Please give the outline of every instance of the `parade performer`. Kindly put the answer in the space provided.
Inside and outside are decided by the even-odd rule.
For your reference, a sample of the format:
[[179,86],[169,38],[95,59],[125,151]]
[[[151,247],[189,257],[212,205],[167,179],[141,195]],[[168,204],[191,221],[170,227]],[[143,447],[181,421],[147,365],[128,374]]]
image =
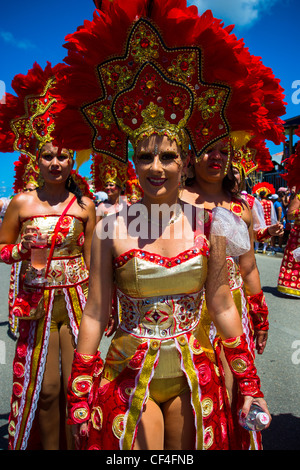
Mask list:
[[[287,212],[287,219],[294,221],[285,249],[280,269],[277,287],[278,291],[289,296],[298,297],[300,296],[300,258],[299,254],[300,226],[300,214],[299,216],[300,202],[300,146],[297,142],[295,153],[288,158],[285,165],[286,174],[280,175],[286,180],[291,191],[290,200]],[[296,131],[296,135],[300,136],[300,128]]]
[[[18,194],[20,192],[32,191],[38,188],[39,184],[40,174],[36,159],[33,159],[27,155],[21,154],[16,162],[14,162],[15,169],[15,173],[13,186],[14,194]],[[18,290],[19,282],[19,276],[22,270],[21,269],[22,261],[13,263],[11,267],[11,271],[9,293],[9,322],[10,330],[13,336],[17,336],[18,330],[18,319],[13,312],[13,308]],[[71,178],[80,190],[83,196],[88,197],[94,201],[94,196],[89,187],[87,180],[76,172],[75,170],[71,170]]]
[[126,185],[125,192],[127,200],[129,204],[133,204],[140,201],[141,200],[143,195],[143,191],[140,185],[138,178],[132,178],[128,180],[127,179]]
[[[211,353],[203,346],[200,322],[203,288],[205,283],[207,305],[219,332],[224,351],[244,397],[243,411],[247,414],[250,396],[261,396],[254,364],[228,284],[224,238],[216,228],[218,214],[213,217],[211,231],[207,230],[210,218],[204,220],[206,231],[199,231],[199,223],[190,224],[184,237],[175,238],[175,229],[187,219],[180,203],[170,213],[166,224],[157,219],[159,237],[132,237],[130,216],[126,223],[121,213],[102,220],[92,245],[91,282],[69,385],[69,404],[70,422],[77,426],[77,436],[87,433],[83,447],[93,449],[226,449],[235,447],[221,364],[219,360],[219,342],[215,342],[216,352]],[[146,229],[151,223],[150,209],[163,203],[171,208],[178,200],[178,192],[189,143],[198,159],[213,144],[234,132],[270,129],[270,137],[280,131],[269,125],[270,116],[266,111],[267,97],[260,92],[260,63],[253,60],[248,70],[249,55],[234,35],[208,12],[199,17],[196,7],[186,7],[186,2],[136,1],[131,3],[116,0],[112,2],[103,1],[92,22],[87,22],[73,34],[68,36],[65,80],[58,81],[57,94],[59,98],[57,137],[77,149],[91,147],[121,161],[126,161],[128,153],[128,137],[134,148],[136,169],[144,193],[141,214]],[[109,313],[114,278],[121,305],[121,321],[103,365],[97,351]],[[112,236],[101,240],[101,229],[112,219]],[[77,140],[77,133],[67,131],[70,125],[82,130]],[[240,224],[243,243],[247,239],[244,225]],[[241,353],[242,359],[240,376],[236,366]],[[77,83],[88,84],[78,90]],[[217,208],[230,216],[232,212]],[[129,213],[136,204],[126,208]]]
[[[252,190],[252,194],[256,194],[263,208],[265,221],[266,226],[269,233],[269,227],[277,223],[277,218],[275,210],[272,201],[268,197],[276,192],[274,186],[267,182],[261,182],[253,186]],[[263,238],[263,252],[265,255],[267,246],[270,242],[271,238],[267,239]],[[255,250],[257,251],[260,239],[255,242]]]
[[[251,249],[240,256],[235,253],[234,242],[238,237],[233,226],[224,219],[224,226],[227,226],[228,245],[233,245],[227,257],[228,278],[232,295],[242,321],[243,330],[253,354],[256,346],[257,353],[262,354],[266,345],[269,327],[267,306],[261,286],[259,274],[256,264],[253,247],[253,219],[252,212],[248,204],[241,195],[236,193],[236,185],[233,176],[233,169],[229,166],[228,141],[223,140],[213,146],[193,165],[194,177],[183,191],[182,199],[193,204],[202,205],[209,211],[216,207],[224,207],[232,212],[246,227],[246,231],[251,241]],[[257,433],[248,432],[241,428],[236,420],[238,399],[236,387],[233,377],[224,360],[224,364],[226,383],[232,407],[237,440],[242,448],[261,449],[261,436]],[[201,322],[208,342],[213,342],[217,333],[216,329],[212,323],[205,302],[202,309]],[[245,173],[244,166],[250,173],[250,168],[255,168],[256,164],[249,159],[241,158],[242,149],[233,156],[234,166],[243,177]],[[260,227],[258,222],[256,230]]]
[[133,178],[135,174],[132,163],[128,161],[128,165],[123,162],[113,161],[104,154],[93,152],[92,157],[92,179],[96,191],[101,191],[106,192],[108,198],[99,204],[96,211],[96,221],[97,223],[104,217],[112,213],[119,212],[127,202],[124,193],[126,182],[129,178]]
[[[95,206],[90,197],[83,196],[72,176],[74,158],[73,151],[53,145],[52,134],[55,124],[52,107],[56,100],[52,95],[55,76],[61,65],[53,67],[48,63],[44,70],[36,62],[26,75],[17,75],[11,83],[16,95],[6,94],[6,105],[0,109],[0,147],[3,152],[19,151],[30,159],[25,166],[29,175],[33,168],[38,177],[38,187],[31,191],[22,191],[15,195],[5,215],[0,235],[1,261],[10,264],[19,263],[20,269],[14,278],[18,285],[10,293],[10,313],[19,320],[18,338],[13,366],[13,389],[9,422],[9,449],[19,450],[43,448],[47,450],[72,447],[70,432],[65,432],[65,410],[62,399],[65,394],[83,309],[86,303],[91,239],[95,223]],[[47,258],[41,265],[34,267],[33,255],[35,240],[39,233],[43,234]],[[15,189],[21,189],[19,180]],[[81,183],[77,174],[73,176]],[[83,183],[82,188],[88,189]]]
[[251,139],[251,141],[246,147],[239,150],[233,157],[232,161],[233,171],[237,184],[237,191],[247,202],[251,210],[253,221],[254,241],[261,242],[271,237],[269,236],[281,236],[283,233],[283,228],[282,224],[278,223],[272,225],[266,226],[265,221],[264,212],[261,204],[257,198],[245,190],[246,184],[246,178],[255,171],[270,171],[273,167],[270,153],[266,146],[265,142],[254,139]]

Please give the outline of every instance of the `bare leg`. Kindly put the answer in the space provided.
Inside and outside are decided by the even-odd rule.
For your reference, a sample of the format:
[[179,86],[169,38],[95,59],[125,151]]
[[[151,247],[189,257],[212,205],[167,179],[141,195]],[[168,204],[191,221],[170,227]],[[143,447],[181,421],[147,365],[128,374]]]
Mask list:
[[[62,325],[59,332],[61,355],[62,372],[63,380],[64,396],[66,400],[67,395],[67,391],[68,379],[71,373],[71,370],[74,353],[73,337],[68,326]],[[71,430],[71,427],[66,424],[66,432],[67,446],[68,450],[74,449],[74,443]]]
[[60,384],[59,359],[59,340],[58,331],[50,332],[49,344],[45,370],[39,401],[39,418],[40,436],[42,444],[44,450],[59,450],[59,431],[60,423],[59,406]]
[[134,447],[134,450],[163,450],[164,446],[164,422],[162,412],[160,408],[156,403],[151,400],[148,400],[146,407],[139,424],[137,435]]
[[195,427],[194,416],[190,400],[190,392],[187,392],[170,400],[162,405],[162,412],[163,410],[165,429],[164,429],[165,437],[164,450],[193,450],[195,447]]

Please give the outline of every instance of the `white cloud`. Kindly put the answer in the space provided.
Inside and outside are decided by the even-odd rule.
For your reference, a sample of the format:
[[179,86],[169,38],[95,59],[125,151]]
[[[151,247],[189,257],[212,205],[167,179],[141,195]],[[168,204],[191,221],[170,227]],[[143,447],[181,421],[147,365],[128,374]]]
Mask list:
[[36,48],[36,45],[31,42],[30,40],[26,39],[18,39],[10,32],[4,31],[0,31],[0,36],[4,42],[20,49],[27,50]]
[[228,24],[230,23],[239,26],[250,26],[257,21],[262,13],[268,10],[280,0],[206,0],[188,0],[188,5],[196,5],[200,14],[207,10],[212,10],[213,15],[218,18],[223,19]]

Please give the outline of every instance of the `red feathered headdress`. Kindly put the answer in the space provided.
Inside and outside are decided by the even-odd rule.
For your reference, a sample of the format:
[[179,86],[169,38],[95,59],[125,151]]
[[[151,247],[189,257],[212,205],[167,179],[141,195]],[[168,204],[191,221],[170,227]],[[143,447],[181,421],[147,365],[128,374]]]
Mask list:
[[74,181],[81,191],[82,195],[88,197],[93,200],[95,199],[95,197],[93,193],[91,191],[88,183],[85,177],[84,177],[80,175],[74,170],[71,171],[71,176]]
[[256,153],[255,155],[255,159],[257,163],[257,171],[272,171],[274,168],[274,166],[270,152],[266,145],[267,144],[263,141],[256,141],[251,144],[251,147],[255,148]]
[[21,154],[18,160],[14,163],[15,169],[15,175],[13,187],[14,193],[17,193],[24,190],[30,184],[37,188],[38,184],[39,169],[35,161],[28,156],[23,154]]
[[267,182],[263,182],[255,184],[252,189],[252,194],[256,193],[259,197],[260,195],[260,194],[263,190],[266,194],[266,196],[277,193],[273,185]]
[[6,104],[0,106],[0,151],[5,152],[10,152],[17,151],[29,157],[35,162],[38,149],[45,143],[53,140],[52,133],[55,125],[53,111],[53,105],[56,100],[52,95],[52,91],[55,81],[55,75],[63,68],[63,64],[59,64],[54,67],[48,62],[44,70],[36,62],[26,75],[20,74],[15,77],[12,82],[12,87],[16,94],[16,96],[6,93]]
[[[291,155],[288,159],[284,160],[284,166],[286,173],[281,174],[282,178],[287,181],[288,188],[291,188],[295,186],[298,192],[300,188],[300,141],[298,141],[297,145],[296,143],[295,153]],[[300,136],[300,126],[295,132],[296,136]]]
[[248,177],[249,174],[256,170],[257,166],[258,166],[256,161],[255,158],[256,150],[248,147],[249,146],[244,146],[240,149],[235,151],[232,160],[231,164],[232,162],[233,167],[237,168],[242,176],[242,172],[244,177]]
[[74,33],[67,36],[68,55],[65,59],[66,65],[62,78],[57,74],[58,83],[56,89],[58,117],[55,134],[64,147],[79,149],[90,148],[127,163],[128,155],[128,137],[135,146],[139,138],[154,132],[167,135],[185,147],[187,135],[196,158],[200,158],[204,151],[219,139],[230,136],[234,147],[240,149],[253,135],[279,143],[284,140],[284,130],[279,116],[285,114],[282,89],[270,70],[263,66],[259,58],[253,57],[241,42],[208,11],[199,17],[196,6],[187,7],[185,0],[116,0],[112,2],[105,0],[97,3],[101,10],[96,10],[92,21],[87,21]]
[[113,159],[107,155],[93,152],[92,157],[92,163],[91,170],[92,178],[95,189],[96,192],[100,191],[104,191],[105,185],[110,182],[117,185],[122,189],[124,189],[127,180],[130,179],[137,178],[132,164],[130,161],[126,164]]
[[131,203],[136,202],[140,200],[143,196],[143,190],[140,185],[139,180],[136,178],[131,178],[133,179],[129,179],[126,183],[125,194],[130,204]]

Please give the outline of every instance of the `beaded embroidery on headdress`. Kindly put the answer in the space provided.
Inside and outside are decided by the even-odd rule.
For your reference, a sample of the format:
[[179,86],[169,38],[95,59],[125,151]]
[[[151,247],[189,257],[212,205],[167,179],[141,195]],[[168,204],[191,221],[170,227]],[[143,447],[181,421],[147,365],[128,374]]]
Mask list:
[[170,49],[166,47],[158,32],[150,22],[141,18],[133,26],[128,38],[126,52],[122,57],[115,57],[98,66],[98,73],[103,93],[97,101],[83,106],[81,111],[94,131],[93,146],[94,151],[105,153],[121,161],[127,161],[127,145],[128,137],[134,147],[141,138],[153,134],[166,135],[187,150],[189,137],[196,155],[201,155],[204,149],[220,138],[229,134],[224,112],[230,91],[229,87],[219,84],[205,84],[201,78],[201,49],[196,47]]
[[267,182],[263,182],[255,184],[252,189],[252,194],[257,194],[259,197],[262,191],[263,192],[264,192],[266,196],[277,193],[273,185]]
[[128,179],[136,177],[134,169],[132,163],[125,164],[124,162],[120,162],[104,154],[100,153],[92,152],[92,162],[91,171],[93,183],[96,192],[100,191],[104,191],[105,185],[109,183],[115,184],[124,190],[126,182]]
[[[15,162],[16,175],[15,176],[15,191],[19,191],[25,188],[29,182],[37,185],[39,173],[37,162],[38,152],[45,143],[53,141],[53,131],[55,127],[55,117],[53,107],[57,100],[52,94],[54,88],[56,83],[56,75],[62,68],[62,63],[52,67],[49,62],[43,70],[37,63],[34,63],[33,68],[28,71],[27,75],[19,74],[15,76],[12,82],[12,87],[17,95],[6,93],[6,106],[0,106],[0,151],[7,152],[11,152],[16,151],[20,152],[19,161]],[[73,158],[73,151],[69,150],[71,157]]]
[[[56,82],[55,74],[61,69],[62,65],[60,64],[52,68],[49,62],[44,70],[36,63],[35,63],[27,75],[17,75],[14,79],[12,85],[16,89],[17,97],[12,96],[8,103],[11,109],[6,117],[6,108],[2,109],[0,115],[0,131],[6,130],[4,121],[8,119],[9,123],[10,131],[13,135],[13,150],[17,151],[28,156],[35,162],[37,153],[44,144],[53,140],[52,133],[55,127],[55,117],[53,113],[53,106],[56,102],[56,98],[53,97],[52,92]],[[12,114],[15,107],[15,115]]]
[[137,178],[133,178],[135,179],[129,179],[126,183],[125,194],[129,202],[131,203],[139,201],[143,196],[143,191]]
[[96,152],[108,155],[122,162],[128,162],[128,139],[135,147],[139,140],[152,134],[166,135],[186,149],[190,145],[196,159],[201,159],[204,152],[218,140],[229,137],[233,149],[241,148],[253,135],[279,143],[284,140],[284,130],[279,116],[285,113],[282,90],[272,71],[263,65],[259,59],[251,55],[242,42],[231,33],[231,28],[227,28],[208,11],[199,16],[195,6],[187,7],[186,2],[175,0],[133,0],[129,2],[122,0],[95,2],[101,10],[96,10],[92,21],[87,21],[72,34],[68,35],[65,47],[69,50],[62,80],[58,79],[56,91],[58,97],[56,137],[64,146],[77,149],[92,148]]

